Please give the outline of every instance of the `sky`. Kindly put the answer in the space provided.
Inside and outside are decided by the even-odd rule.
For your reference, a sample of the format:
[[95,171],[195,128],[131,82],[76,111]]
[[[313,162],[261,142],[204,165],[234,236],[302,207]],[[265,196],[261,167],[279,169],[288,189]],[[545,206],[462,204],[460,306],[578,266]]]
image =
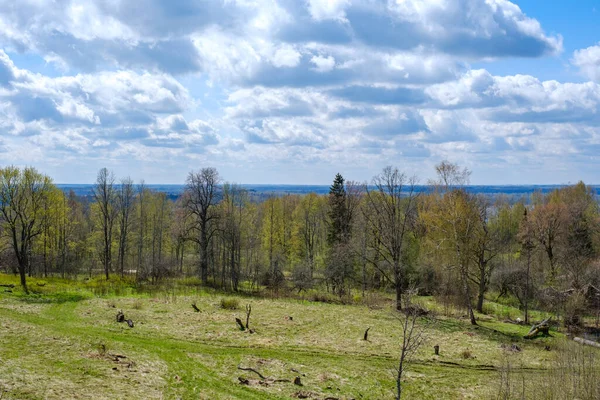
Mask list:
[[471,169],[471,184],[535,184],[600,183],[600,1],[415,0],[0,0],[0,165],[33,166],[59,183],[93,183],[100,168],[107,167],[118,176],[154,183],[183,184],[189,172],[205,167],[216,167],[224,181],[241,183],[330,184],[338,171],[348,180],[367,181],[389,164],[426,182],[442,159]]

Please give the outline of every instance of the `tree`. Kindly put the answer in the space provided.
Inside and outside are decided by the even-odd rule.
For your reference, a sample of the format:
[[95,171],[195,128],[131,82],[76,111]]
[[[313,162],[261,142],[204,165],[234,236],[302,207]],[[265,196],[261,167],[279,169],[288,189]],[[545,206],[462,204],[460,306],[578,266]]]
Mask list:
[[424,338],[424,328],[417,325],[421,308],[417,305],[413,305],[411,301],[412,295],[410,291],[408,295],[404,297],[404,313],[398,317],[401,323],[401,327],[403,335],[400,355],[396,372],[396,400],[400,400],[402,393],[402,377],[407,365],[411,358],[416,352],[423,342]]
[[477,285],[478,291],[476,310],[483,314],[483,306],[485,293],[487,292],[492,274],[496,266],[494,260],[500,253],[503,247],[500,238],[500,234],[497,223],[497,216],[490,217],[488,214],[488,204],[486,199],[482,196],[476,196],[473,198],[474,206],[478,209],[479,217],[475,231],[474,244],[471,251],[475,267],[473,272],[469,271],[469,279]]
[[436,190],[425,201],[421,216],[427,231],[427,239],[432,242],[437,257],[443,257],[449,268],[458,272],[462,294],[472,325],[477,325],[473,310],[470,284],[470,269],[473,260],[472,256],[477,246],[477,232],[481,225],[481,212],[476,197],[466,192],[463,186],[467,184],[470,173],[467,169],[460,169],[457,165],[444,161],[436,166],[439,180],[432,182]]
[[558,270],[557,261],[557,251],[559,247],[559,243],[563,240],[566,233],[567,217],[567,208],[565,204],[552,202],[538,205],[532,210],[528,220],[531,225],[531,233],[535,239],[545,252],[547,257],[550,269],[548,279],[550,283],[554,282],[556,278]]
[[206,284],[208,280],[208,251],[212,233],[210,224],[218,215],[213,212],[213,208],[217,203],[220,178],[216,168],[204,168],[197,172],[191,171],[187,177],[186,186],[186,208],[195,220],[195,228],[198,234],[194,239],[199,244],[200,250],[200,259],[199,268],[202,281]]
[[116,192],[114,186],[115,178],[114,173],[110,172],[107,168],[102,168],[99,172],[97,178],[96,183],[93,189],[93,195],[97,204],[100,215],[100,222],[103,235],[103,249],[100,257],[103,264],[107,281],[109,278],[109,274],[112,268],[112,246],[114,222],[118,211],[116,204]]
[[349,240],[351,223],[351,217],[349,213],[347,201],[347,193],[344,183],[345,181],[341,174],[337,173],[335,177],[332,186],[330,187],[328,200],[329,206],[329,219],[328,242],[331,246],[342,243],[346,243]]
[[519,297],[519,291],[517,291],[517,296],[520,300],[522,297],[522,302],[524,309],[524,317],[525,323],[529,324],[529,308],[530,290],[531,272],[532,256],[535,246],[533,239],[533,235],[531,231],[531,226],[529,222],[527,209],[524,209],[523,218],[521,224],[518,239],[521,246],[521,256],[525,258],[525,284],[523,294]]
[[373,263],[394,287],[396,294],[396,310],[402,310],[402,295],[404,284],[404,263],[410,261],[406,257],[405,251],[415,226],[417,215],[417,206],[415,189],[416,177],[409,178],[396,168],[389,166],[372,179],[372,188],[365,184],[364,188],[367,205],[364,209],[364,216],[370,229],[375,233],[377,240],[370,243],[375,254],[383,260],[385,267],[381,268],[377,262]]
[[[221,204],[222,225],[221,229],[224,248],[223,272],[228,265],[230,275],[231,286],[234,291],[238,291],[238,287],[241,277],[241,250],[242,236],[243,210],[244,206],[247,201],[247,191],[236,184],[232,184],[226,183],[223,188],[223,200]],[[226,273],[222,273],[223,281]]]
[[303,266],[307,268],[309,280],[313,279],[317,255],[322,245],[322,234],[324,222],[324,218],[323,211],[324,207],[323,197],[319,197],[314,193],[309,193],[303,197],[295,211],[294,216],[296,223],[296,228],[295,232],[297,239],[297,252],[302,260]]
[[43,233],[44,210],[48,208],[47,203],[49,194],[55,189],[50,178],[40,173],[34,168],[29,167],[22,170],[16,167],[9,166],[0,170],[0,212],[18,262],[18,267],[22,288],[28,293],[26,281],[26,272],[30,264],[30,254],[34,238]]
[[283,263],[285,259],[285,231],[283,222],[284,218],[283,202],[281,198],[271,196],[262,204],[263,208],[262,235],[262,246],[266,251],[267,262],[269,267],[266,275],[269,286],[277,290],[284,280],[283,267]]
[[118,264],[120,271],[122,277],[124,273],[124,265],[128,247],[128,236],[131,223],[131,216],[134,204],[134,197],[135,197],[133,185],[133,181],[129,177],[122,180],[116,198],[117,202],[119,230],[118,235],[119,239],[118,260]]

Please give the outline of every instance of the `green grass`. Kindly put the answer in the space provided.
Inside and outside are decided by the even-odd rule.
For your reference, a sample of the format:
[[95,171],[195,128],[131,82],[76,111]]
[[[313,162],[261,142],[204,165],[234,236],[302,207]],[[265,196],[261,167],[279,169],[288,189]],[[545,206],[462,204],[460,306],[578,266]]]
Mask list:
[[[0,391],[4,392],[3,399],[121,399],[288,399],[303,394],[313,398],[366,399],[394,398],[394,375],[402,334],[399,321],[388,305],[375,307],[335,304],[288,299],[239,298],[240,303],[253,305],[249,324],[257,333],[240,332],[235,323],[235,316],[245,321],[245,307],[234,310],[221,308],[222,293],[200,291],[196,285],[182,285],[158,291],[135,293],[130,288],[101,294],[94,292],[100,283],[79,282],[78,286],[63,280],[47,279],[39,287],[34,278],[30,282],[33,294],[25,295],[16,286],[11,294],[0,291]],[[434,321],[422,320],[426,340],[407,369],[403,398],[430,399],[490,398],[498,373],[497,368],[508,357],[523,370],[533,374],[543,372],[552,356],[543,346],[555,344],[563,335],[555,332],[553,337],[527,341],[522,339],[529,327],[505,323],[492,316],[480,315],[480,327],[471,327],[467,319],[440,316]],[[293,380],[297,376],[301,377],[303,387],[287,382],[262,382],[253,372],[238,370],[238,365],[254,368],[268,378]],[[134,328],[115,322],[118,309],[135,322]],[[524,351],[508,354],[500,345],[517,343]],[[421,303],[436,308],[432,298],[422,298]],[[0,283],[11,282],[13,277],[0,275]],[[367,327],[371,327],[368,341],[361,340]],[[240,385],[238,377],[249,379],[250,385]],[[433,355],[433,347],[440,345],[440,356]],[[195,313],[190,304],[195,303],[201,311]],[[114,283],[112,290],[118,285],[127,286],[126,282]],[[227,300],[239,300],[228,295]]]

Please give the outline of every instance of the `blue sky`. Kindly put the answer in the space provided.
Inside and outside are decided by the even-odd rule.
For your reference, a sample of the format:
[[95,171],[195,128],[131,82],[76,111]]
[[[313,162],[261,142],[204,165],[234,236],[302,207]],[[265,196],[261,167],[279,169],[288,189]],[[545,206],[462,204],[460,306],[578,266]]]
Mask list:
[[582,181],[597,184],[600,161],[600,3],[596,1],[416,0],[213,0],[209,1],[119,0],[0,0],[0,165],[33,165],[60,183],[85,183],[94,181],[98,169],[107,166],[119,176],[154,183],[183,183],[189,171],[208,166],[216,167],[225,180],[246,183],[329,184],[337,171],[350,180],[367,181],[387,165],[394,165],[425,183],[440,160],[447,159],[472,169],[473,184],[554,184]]

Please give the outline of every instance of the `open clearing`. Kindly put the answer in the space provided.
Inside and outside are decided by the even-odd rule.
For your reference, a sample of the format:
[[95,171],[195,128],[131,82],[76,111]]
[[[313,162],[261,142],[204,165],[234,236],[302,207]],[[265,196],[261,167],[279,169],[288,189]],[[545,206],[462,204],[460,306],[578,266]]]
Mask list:
[[[25,296],[16,287],[13,293],[0,293],[0,389],[4,399],[119,399],[287,399],[291,398],[384,399],[394,397],[394,370],[398,358],[402,334],[398,318],[387,304],[377,307],[319,303],[290,299],[267,299],[238,296],[239,308],[234,310],[221,309],[221,300],[233,296],[197,290],[184,295],[166,291],[152,295],[94,296],[84,291],[51,295]],[[479,315],[480,327],[471,327],[466,320],[438,316],[435,322],[424,321],[427,339],[409,366],[404,384],[406,398],[432,399],[491,398],[497,392],[499,366],[507,362],[527,374],[538,374],[544,371],[554,352],[545,350],[545,346],[552,348],[561,342],[563,336],[555,332],[553,338],[522,339],[529,327],[500,322],[491,316]],[[235,316],[245,320],[245,304],[252,304],[250,325],[257,333],[242,332],[236,327]],[[118,309],[135,322],[134,329],[115,320]],[[523,351],[517,352],[504,350],[501,344],[517,344]],[[267,380],[250,371],[238,370],[238,366],[258,370]],[[51,294],[53,280],[48,281],[41,290]],[[429,308],[437,308],[430,298],[422,298]],[[366,327],[371,327],[368,341],[362,340]],[[439,357],[432,353],[436,343],[441,348]],[[12,277],[1,276],[0,280],[12,282]],[[195,312],[191,306],[194,301],[201,312]],[[292,382],[299,376],[303,387]]]

